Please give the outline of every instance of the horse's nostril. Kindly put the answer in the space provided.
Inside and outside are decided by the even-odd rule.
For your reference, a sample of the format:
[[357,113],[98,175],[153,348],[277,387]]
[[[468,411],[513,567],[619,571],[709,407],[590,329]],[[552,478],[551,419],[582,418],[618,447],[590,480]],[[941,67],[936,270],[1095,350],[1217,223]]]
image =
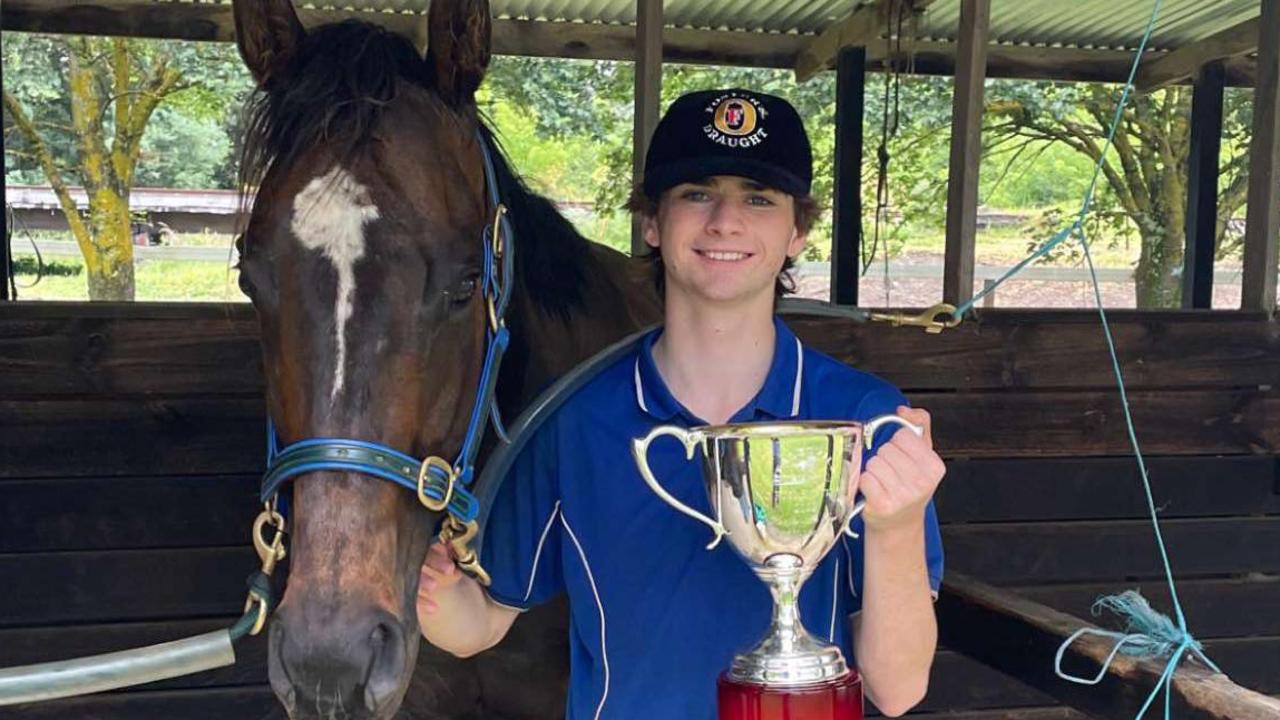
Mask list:
[[399,693],[406,668],[405,651],[402,631],[397,621],[388,618],[383,622],[375,624],[368,636],[371,659],[368,676],[365,687],[364,700],[367,709],[375,713]]

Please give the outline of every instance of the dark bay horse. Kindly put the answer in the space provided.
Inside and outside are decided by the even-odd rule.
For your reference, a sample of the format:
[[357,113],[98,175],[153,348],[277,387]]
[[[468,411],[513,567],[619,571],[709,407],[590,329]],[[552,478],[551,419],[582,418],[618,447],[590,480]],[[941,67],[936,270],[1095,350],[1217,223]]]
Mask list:
[[[475,399],[485,351],[486,305],[481,296],[482,230],[491,219],[480,149],[493,138],[479,116],[473,97],[488,64],[490,23],[486,1],[433,0],[425,59],[408,41],[370,25],[352,22],[304,30],[288,0],[237,0],[234,9],[239,51],[260,86],[251,107],[242,168],[243,184],[257,194],[241,245],[241,282],[260,320],[268,408],[283,444],[311,437],[341,437],[380,443],[416,457],[455,456]],[[567,669],[566,621],[563,606],[536,610],[521,618],[504,644],[475,658],[459,661],[421,643],[415,610],[416,579],[439,516],[426,510],[411,492],[362,474],[327,471],[306,474],[293,481],[288,585],[269,629],[269,679],[284,708],[294,718],[553,718],[562,716]],[[645,268],[617,253],[588,242],[546,200],[528,191],[494,149],[499,195],[509,209],[517,245],[515,281],[508,319],[513,338],[499,377],[497,400],[509,418],[559,374],[621,336],[658,318],[658,305]]]

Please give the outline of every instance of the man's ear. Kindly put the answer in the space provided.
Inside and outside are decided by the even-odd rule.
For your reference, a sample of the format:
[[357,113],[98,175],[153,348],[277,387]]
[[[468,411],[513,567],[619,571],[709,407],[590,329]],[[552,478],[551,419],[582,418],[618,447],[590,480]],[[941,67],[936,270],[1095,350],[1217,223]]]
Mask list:
[[797,258],[804,249],[807,243],[807,232],[801,233],[798,229],[793,226],[793,230],[791,238],[788,244],[787,252],[787,256],[793,259]]
[[658,229],[657,215],[641,214],[641,223],[642,237],[645,243],[651,248],[658,249],[660,245],[660,237]]

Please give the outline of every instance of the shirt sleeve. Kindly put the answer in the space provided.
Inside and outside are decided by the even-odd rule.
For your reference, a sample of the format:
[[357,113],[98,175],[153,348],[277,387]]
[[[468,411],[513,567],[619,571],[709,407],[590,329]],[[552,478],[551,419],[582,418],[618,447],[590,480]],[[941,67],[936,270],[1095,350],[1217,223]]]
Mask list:
[[561,570],[561,539],[559,467],[556,424],[554,418],[537,432],[515,460],[494,500],[486,526],[481,561],[491,578],[488,594],[498,603],[522,610],[541,604],[563,591],[563,576]]

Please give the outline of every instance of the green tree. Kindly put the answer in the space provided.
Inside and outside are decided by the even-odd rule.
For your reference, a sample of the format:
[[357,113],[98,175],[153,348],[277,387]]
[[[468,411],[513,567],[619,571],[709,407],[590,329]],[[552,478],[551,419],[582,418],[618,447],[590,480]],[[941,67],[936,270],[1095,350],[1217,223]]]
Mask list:
[[[228,94],[216,81],[250,88],[245,77],[226,70],[226,49],[206,45],[111,38],[29,36],[5,33],[3,50],[6,84],[3,96],[5,144],[18,178],[30,178],[36,168],[53,188],[84,258],[89,294],[91,300],[130,300],[135,294],[129,203],[130,190],[141,178],[199,183],[212,179],[231,153],[225,132],[187,133],[186,138],[145,139],[147,127],[163,103],[171,104],[178,114],[160,113],[170,130],[183,126],[177,117],[198,117],[200,112],[225,114]],[[169,163],[170,172],[138,172],[150,147],[158,169]],[[88,211],[79,211],[69,189],[78,184],[86,189]],[[205,84],[192,81],[193,73]]]
[[[1140,239],[1140,252],[1135,272],[1137,307],[1178,307],[1181,300],[1181,271],[1184,259],[1190,102],[1190,88],[1174,87],[1144,95],[1129,95],[1111,151],[1103,157],[1106,132],[1116,111],[1122,88],[1114,85],[1006,82],[993,84],[988,94],[986,138],[993,146],[1018,147],[1049,143],[1067,147],[1101,166],[1106,192],[1100,193],[1088,224],[1093,231],[1105,228],[1117,239],[1135,235]],[[1217,240],[1219,257],[1239,252],[1239,239],[1227,232],[1229,219],[1244,206],[1247,192],[1245,137],[1249,123],[1249,102],[1245,95],[1233,92],[1226,97]]]

